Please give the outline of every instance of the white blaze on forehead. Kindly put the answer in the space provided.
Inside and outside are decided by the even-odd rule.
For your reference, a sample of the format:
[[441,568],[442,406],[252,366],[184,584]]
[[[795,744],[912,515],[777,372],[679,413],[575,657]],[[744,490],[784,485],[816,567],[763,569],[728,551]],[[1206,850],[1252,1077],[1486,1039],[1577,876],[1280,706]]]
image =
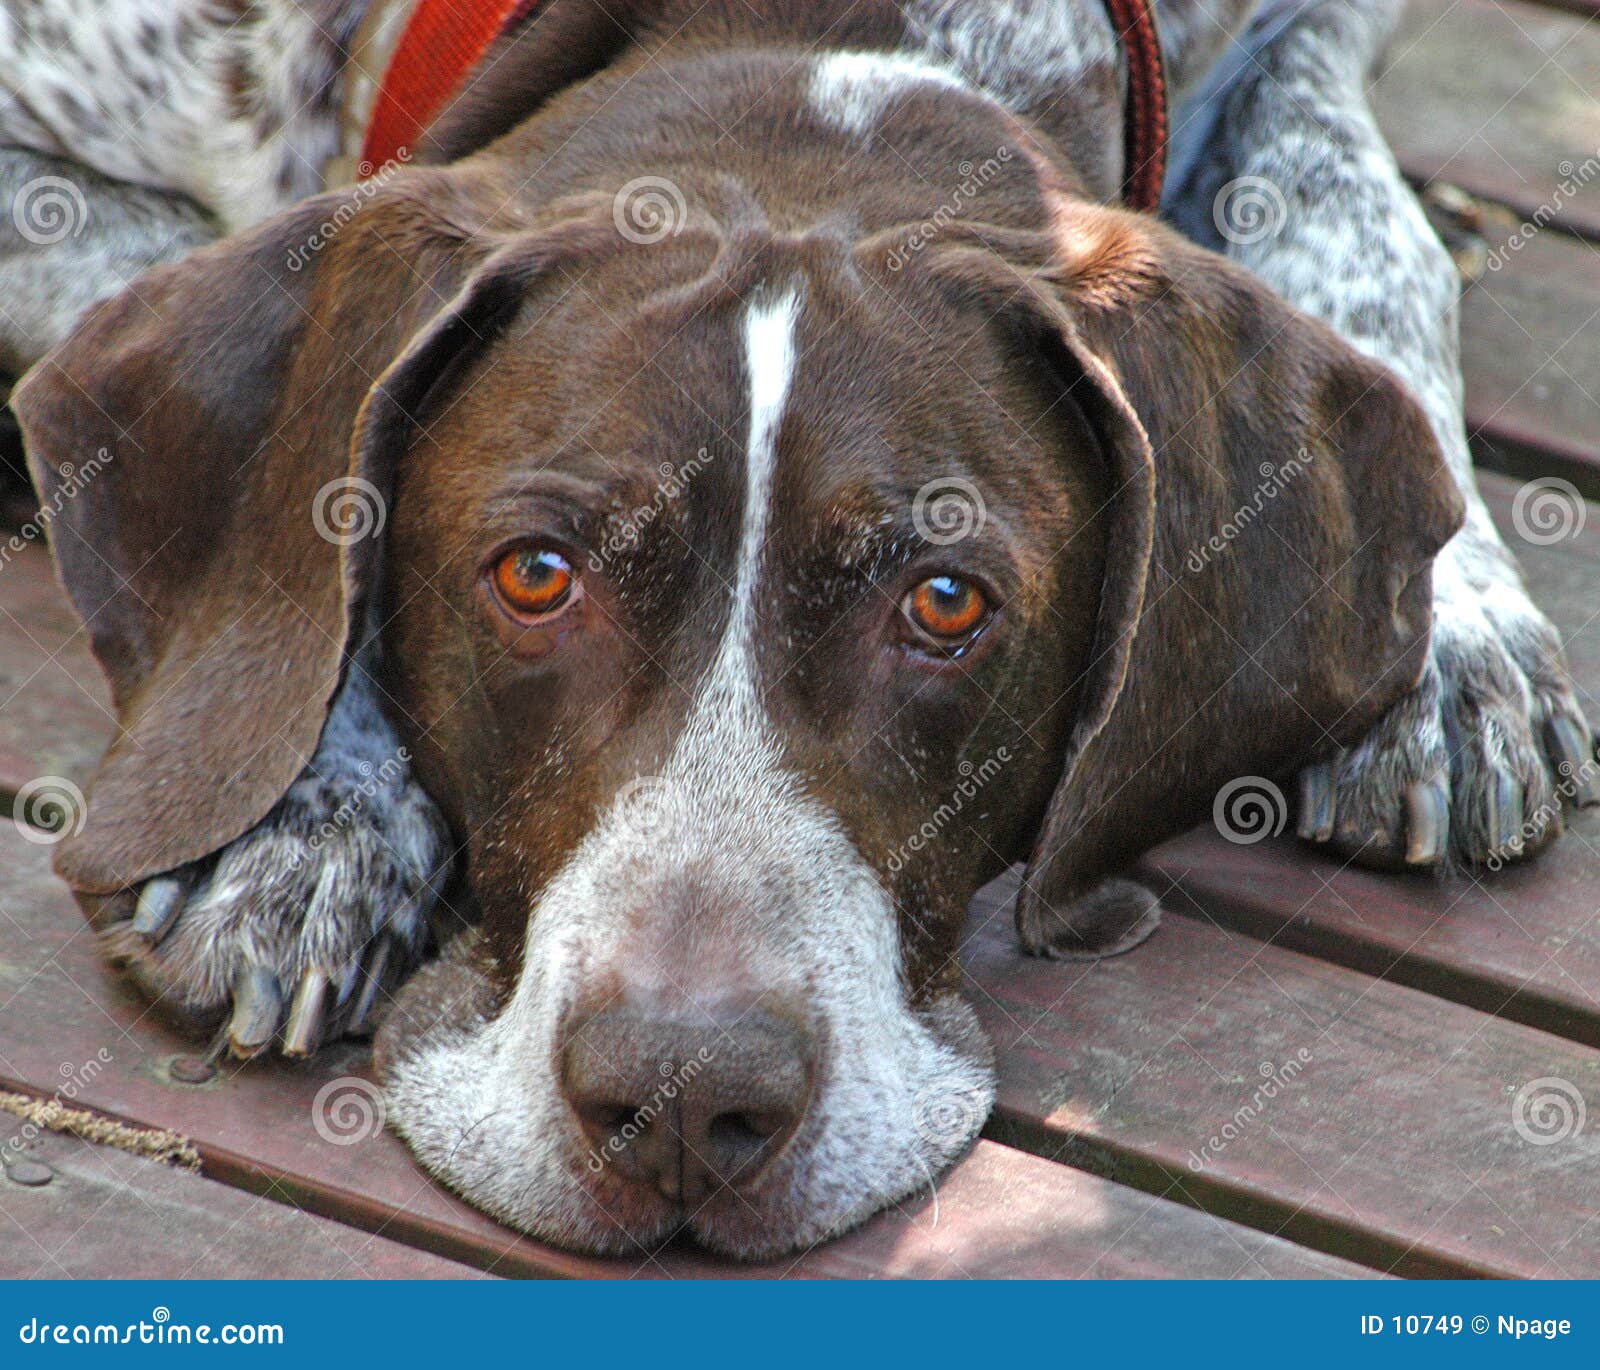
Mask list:
[[[790,291],[780,297],[750,306],[744,321],[743,340],[750,398],[750,421],[746,465],[746,492],[730,616],[697,713],[703,713],[714,696],[718,714],[730,707],[753,711],[757,697],[753,643],[759,571],[769,528],[779,435],[792,386],[796,363],[795,333],[800,307],[798,292]],[[692,723],[688,731],[691,736],[698,731]]]
[[845,132],[864,136],[872,128],[893,100],[917,87],[932,85],[967,92],[970,88],[958,73],[926,57],[890,52],[841,51],[822,56],[813,63],[807,95],[812,107]]

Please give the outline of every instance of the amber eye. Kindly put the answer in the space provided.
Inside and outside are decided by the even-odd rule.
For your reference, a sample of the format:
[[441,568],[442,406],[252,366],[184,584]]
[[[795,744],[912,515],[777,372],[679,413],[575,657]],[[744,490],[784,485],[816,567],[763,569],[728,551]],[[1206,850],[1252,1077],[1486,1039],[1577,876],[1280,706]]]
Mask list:
[[525,547],[505,553],[493,566],[490,577],[494,591],[507,610],[518,617],[528,619],[546,617],[566,606],[572,599],[577,588],[576,574],[567,559],[553,550]]
[[939,575],[925,580],[912,589],[902,602],[902,611],[913,629],[921,636],[947,648],[962,646],[986,623],[990,614],[989,604],[983,592],[971,583],[952,576]]

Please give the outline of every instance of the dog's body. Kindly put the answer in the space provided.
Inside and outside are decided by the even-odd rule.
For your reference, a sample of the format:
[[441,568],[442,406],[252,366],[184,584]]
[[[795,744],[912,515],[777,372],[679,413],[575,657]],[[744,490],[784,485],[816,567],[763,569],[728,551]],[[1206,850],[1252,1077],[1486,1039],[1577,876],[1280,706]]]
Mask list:
[[[7,7],[0,62],[31,94],[0,111],[13,181],[67,155],[91,207],[59,257],[19,248],[0,269],[32,283],[6,337],[13,358],[31,361],[128,262],[184,252],[209,229],[255,229],[145,279],[99,311],[23,385],[17,401],[42,489],[74,452],[104,445],[114,459],[58,519],[55,554],[111,677],[125,728],[96,778],[89,823],[60,859],[120,959],[175,1008],[231,1018],[236,1050],[261,1050],[287,1014],[291,1050],[364,1017],[375,988],[415,951],[458,842],[478,921],[404,991],[379,1041],[398,1125],[434,1172],[507,1220],[554,1239],[616,1250],[686,1225],[716,1248],[752,1255],[822,1238],[922,1183],[972,1141],[991,1094],[987,1049],[956,989],[960,918],[976,885],[1032,851],[1017,923],[1030,950],[1066,956],[1132,944],[1151,924],[1149,896],[1104,876],[1201,810],[1229,777],[1308,769],[1302,830],[1370,859],[1422,866],[1523,854],[1560,830],[1555,766],[1590,759],[1556,636],[1531,604],[1470,483],[1455,361],[1454,274],[1371,123],[1362,83],[1392,19],[1388,4],[1288,4],[1256,17],[1241,69],[1202,86],[1251,4],[1166,5],[1169,72],[1188,93],[1167,208],[1200,235],[1222,188],[1255,177],[1294,198],[1275,232],[1220,242],[1261,280],[1113,209],[1121,169],[1119,49],[1098,0],[556,3],[499,47],[408,169],[299,204],[351,145],[349,50],[404,18],[403,7],[256,5],[234,26],[208,6],[111,5],[107,19],[154,67],[126,66],[162,113],[138,125],[66,98],[91,25],[63,1]],[[370,492],[384,539],[311,526],[328,490]],[[1184,565],[1248,506],[1253,524],[1215,564]],[[90,262],[102,275],[62,304],[44,281]],[[187,196],[163,245],[149,188]],[[245,682],[257,692],[247,716],[207,728]],[[638,218],[641,187],[669,219]]]

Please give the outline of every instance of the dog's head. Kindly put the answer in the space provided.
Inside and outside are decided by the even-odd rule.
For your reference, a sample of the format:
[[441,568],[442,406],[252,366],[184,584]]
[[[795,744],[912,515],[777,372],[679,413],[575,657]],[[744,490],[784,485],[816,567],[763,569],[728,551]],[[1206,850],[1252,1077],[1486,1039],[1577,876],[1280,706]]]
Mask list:
[[[395,1121],[428,1167],[480,1205],[539,1236],[601,1250],[631,1249],[685,1224],[715,1249],[752,1256],[820,1239],[924,1183],[972,1142],[992,1097],[988,1050],[959,991],[956,952],[968,897],[1012,861],[1029,861],[1018,923],[1030,949],[1066,955],[1131,939],[1151,914],[1140,898],[1084,899],[1112,866],[1189,819],[1226,776],[1281,767],[1361,730],[1416,677],[1430,616],[1429,562],[1459,513],[1423,416],[1392,378],[1242,273],[1155,225],[1075,197],[1039,146],[959,93],[914,91],[870,118],[904,120],[903,136],[863,145],[857,118],[815,109],[815,76],[781,68],[636,77],[630,106],[585,94],[476,159],[318,200],[140,281],[31,374],[16,398],[47,502],[69,464],[101,459],[54,512],[56,557],[114,687],[123,728],[95,780],[87,826],[59,849],[61,870],[81,891],[108,892],[217,848],[263,816],[309,758],[359,624],[381,631],[394,722],[458,836],[481,921],[403,991],[381,1040]],[[929,174],[975,160],[993,168],[961,218],[926,219]],[[741,139],[709,158],[720,111],[673,96],[684,84],[739,101]],[[633,219],[629,194],[654,189],[668,220]],[[339,500],[370,501],[365,526],[329,517]],[[663,142],[661,106],[677,98],[675,142]]]

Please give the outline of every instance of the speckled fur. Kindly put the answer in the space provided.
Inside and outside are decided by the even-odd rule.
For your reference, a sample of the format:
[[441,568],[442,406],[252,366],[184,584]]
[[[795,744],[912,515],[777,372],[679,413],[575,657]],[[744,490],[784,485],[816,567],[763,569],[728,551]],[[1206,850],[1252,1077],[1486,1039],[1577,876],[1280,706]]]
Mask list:
[[[1554,626],[1535,608],[1474,484],[1464,425],[1458,349],[1458,280],[1451,258],[1428,224],[1372,117],[1364,84],[1399,16],[1397,0],[1282,0],[1263,9],[1251,31],[1180,118],[1165,209],[1189,234],[1248,265],[1291,302],[1326,321],[1402,377],[1421,400],[1468,505],[1467,523],[1434,564],[1435,624],[1431,656],[1423,680],[1359,746],[1336,758],[1337,818],[1331,837],[1337,847],[1386,865],[1403,860],[1406,841],[1405,791],[1433,780],[1448,788],[1450,844],[1443,858],[1473,866],[1523,857],[1559,834],[1561,803],[1541,735],[1551,718],[1566,717],[1588,737]],[[1219,207],[1240,178],[1256,178],[1283,198],[1273,231],[1228,243],[1218,227]],[[1528,813],[1549,816],[1521,847],[1507,850],[1490,809],[1510,802],[1514,830]]]
[[214,856],[174,873],[186,888],[186,901],[170,933],[154,946],[124,922],[113,924],[104,935],[108,956],[127,965],[145,989],[183,1017],[202,1018],[227,1006],[237,972],[252,963],[267,967],[288,990],[316,970],[335,981],[341,1001],[356,988],[359,954],[382,932],[413,958],[422,950],[429,913],[452,854],[445,823],[429,797],[411,778],[410,762],[383,711],[368,652],[351,665],[349,678],[334,703],[312,762],[263,821]]

